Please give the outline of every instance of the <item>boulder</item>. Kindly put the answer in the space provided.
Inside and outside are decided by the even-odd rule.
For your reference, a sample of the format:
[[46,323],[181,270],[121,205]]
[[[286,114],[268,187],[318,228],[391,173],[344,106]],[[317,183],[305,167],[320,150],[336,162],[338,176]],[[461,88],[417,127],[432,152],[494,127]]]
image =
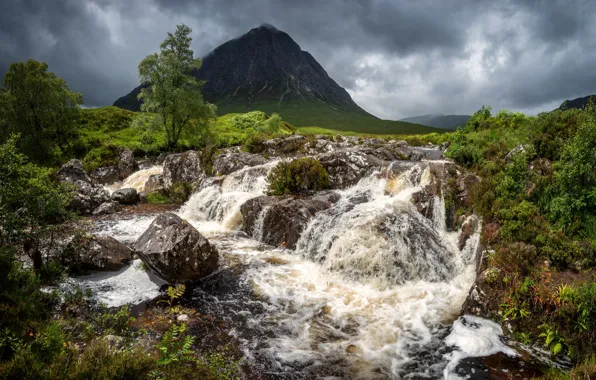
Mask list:
[[122,180],[126,178],[131,175],[134,171],[138,169],[138,167],[134,158],[134,155],[132,151],[127,149],[125,149],[119,152],[117,171],[118,170],[119,179]]
[[70,247],[79,254],[81,268],[85,270],[104,271],[117,271],[123,268],[129,262],[133,259],[133,253],[131,249],[124,244],[113,238],[108,236],[100,236],[92,235],[75,239],[70,243]]
[[286,247],[290,249],[294,249],[299,238],[309,221],[317,212],[327,209],[339,199],[339,194],[328,192],[307,198],[264,196],[250,199],[240,207],[244,220],[244,230],[254,238],[270,245]]
[[113,201],[109,201],[103,203],[91,213],[95,216],[111,214],[121,211],[122,207],[118,202]]
[[263,156],[246,152],[232,152],[228,151],[215,157],[213,163],[216,175],[226,175],[239,170],[245,167],[251,167],[265,164],[268,161]]
[[163,175],[161,174],[154,174],[149,176],[149,177],[145,183],[144,188],[144,192],[147,193],[158,192],[164,190],[164,184]]
[[459,234],[458,241],[458,250],[462,250],[465,246],[470,237],[479,230],[480,223],[480,219],[475,215],[470,215],[472,216],[467,217],[463,223]]
[[512,162],[514,158],[517,154],[526,152],[526,148],[522,145],[518,145],[508,153],[506,155],[504,158],[507,163],[508,163]]
[[174,183],[183,182],[191,183],[200,179],[204,176],[201,167],[199,156],[195,151],[189,151],[182,153],[168,155],[164,161],[163,166],[163,178],[164,186],[167,188],[171,187]]
[[353,151],[338,151],[324,154],[317,157],[320,162],[325,168],[329,175],[329,179],[331,188],[342,189],[355,185],[362,178],[373,173],[374,171],[381,170],[387,163],[372,155],[361,152]]
[[218,268],[219,255],[216,248],[191,225],[173,213],[166,213],[158,216],[149,227],[139,238],[134,246],[135,250],[150,269],[167,282],[174,283],[197,280],[214,272]]
[[139,196],[136,189],[132,188],[123,188],[125,189],[120,189],[113,192],[111,196],[112,200],[121,204],[136,204],[139,200]]
[[105,167],[101,167],[91,172],[90,175],[97,183],[104,184],[112,184],[120,179],[118,169],[114,166],[109,166]]
[[62,166],[58,172],[57,177],[59,181],[64,182],[74,183],[77,181],[81,181],[91,183],[92,181],[83,168],[82,162],[77,159],[72,159]]

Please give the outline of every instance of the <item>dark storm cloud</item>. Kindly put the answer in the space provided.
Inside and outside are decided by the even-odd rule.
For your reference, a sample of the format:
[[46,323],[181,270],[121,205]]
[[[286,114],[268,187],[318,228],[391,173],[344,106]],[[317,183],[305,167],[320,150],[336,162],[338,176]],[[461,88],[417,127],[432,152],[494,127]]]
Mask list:
[[357,0],[298,1],[282,0],[104,0],[86,1],[80,0],[4,1],[0,19],[0,75],[4,74],[10,62],[31,58],[47,61],[53,71],[66,79],[72,89],[82,92],[87,105],[96,106],[110,104],[137,84],[136,67],[140,60],[157,49],[166,32],[183,22],[193,28],[193,46],[198,55],[204,55],[220,44],[266,22],[290,34],[303,49],[309,51],[338,83],[346,88],[364,108],[382,117],[395,118],[427,113],[471,113],[483,104],[492,104],[494,109],[507,108],[533,112],[550,109],[564,99],[595,93],[596,35],[596,4],[591,1],[529,1],[417,0],[400,1],[380,0],[363,1]]

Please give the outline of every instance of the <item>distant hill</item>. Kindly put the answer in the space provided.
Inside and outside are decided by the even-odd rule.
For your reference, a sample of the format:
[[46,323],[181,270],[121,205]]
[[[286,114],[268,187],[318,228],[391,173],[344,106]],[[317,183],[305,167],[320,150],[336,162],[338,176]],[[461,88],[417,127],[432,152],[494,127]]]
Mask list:
[[[218,106],[218,114],[241,112],[258,109],[269,113],[276,112],[285,120],[299,127],[314,126],[336,130],[366,133],[407,134],[441,132],[441,130],[407,122],[382,120],[368,113],[357,105],[346,90],[336,83],[310,53],[303,51],[297,43],[286,33],[270,25],[264,24],[235,39],[222,44],[202,59],[202,66],[194,75],[199,79],[207,82],[202,88],[203,97],[208,101]],[[137,97],[142,87],[140,86],[114,102],[114,106],[135,111],[141,109]]]
[[593,97],[593,101],[596,105],[596,95],[589,95],[587,96],[578,98],[570,100],[565,100],[558,109],[564,109],[564,108],[568,109],[577,108],[577,109],[582,108],[588,104],[590,97]]
[[432,114],[411,117],[400,119],[402,121],[413,123],[421,124],[426,126],[444,129],[450,129],[454,130],[459,126],[464,127],[467,121],[471,117],[468,115],[454,115]]

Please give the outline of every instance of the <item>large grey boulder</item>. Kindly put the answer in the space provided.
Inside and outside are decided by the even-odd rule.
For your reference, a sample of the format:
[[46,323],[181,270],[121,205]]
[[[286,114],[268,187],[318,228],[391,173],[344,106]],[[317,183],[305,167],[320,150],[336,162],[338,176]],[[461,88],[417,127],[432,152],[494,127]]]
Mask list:
[[203,174],[198,154],[194,151],[188,151],[183,153],[168,155],[165,159],[163,165],[163,176],[164,186],[167,188],[171,187],[174,183],[183,182],[192,183],[202,178]]
[[149,268],[166,281],[174,283],[197,280],[214,272],[218,268],[219,255],[216,248],[191,225],[173,213],[166,213],[158,216],[144,233],[140,236],[135,245],[134,249]]
[[117,212],[121,211],[122,207],[118,202],[113,201],[109,201],[103,203],[91,213],[95,216],[113,214]]
[[122,180],[133,174],[134,171],[138,169],[138,166],[134,158],[134,155],[132,151],[127,149],[123,149],[119,154],[117,167],[118,171],[119,179]]
[[251,167],[265,164],[268,161],[263,156],[246,152],[236,151],[227,151],[216,156],[213,161],[213,164],[216,174],[221,175],[226,175],[239,170],[245,167]]
[[324,154],[317,157],[319,161],[325,168],[329,175],[329,180],[331,188],[342,189],[355,185],[362,178],[373,173],[374,171],[381,170],[387,163],[372,155],[363,152],[353,151],[338,151]]
[[267,196],[263,196],[251,199],[241,206],[241,211],[244,221],[244,230],[254,238],[270,245],[286,247],[293,250],[296,244],[311,218],[317,213],[328,208],[339,199],[339,194],[329,192],[312,197],[306,198]]
[[59,181],[64,182],[74,183],[77,181],[81,181],[91,183],[92,181],[83,168],[82,162],[77,159],[72,159],[62,166],[58,172],[57,177]]
[[133,259],[133,251],[123,243],[109,236],[101,236],[91,235],[73,239],[69,245],[72,250],[78,253],[81,268],[85,270],[104,271],[117,271],[124,267],[129,262]]
[[114,166],[107,166],[105,167],[101,167],[92,171],[90,175],[97,183],[104,184],[111,184],[119,180],[119,174],[118,169]]
[[111,196],[112,200],[121,204],[134,204],[139,202],[139,196],[136,189],[132,188],[123,188],[125,189],[120,189],[113,192]]

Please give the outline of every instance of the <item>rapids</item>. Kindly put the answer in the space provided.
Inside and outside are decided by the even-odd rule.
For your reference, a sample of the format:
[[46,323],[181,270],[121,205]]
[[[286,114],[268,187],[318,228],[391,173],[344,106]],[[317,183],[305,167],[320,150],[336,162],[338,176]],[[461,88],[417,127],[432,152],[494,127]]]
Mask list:
[[[411,195],[433,180],[427,165],[418,163],[395,179],[386,179],[378,173],[362,179],[356,186],[338,192],[341,199],[329,209],[315,215],[301,236],[295,251],[267,246],[257,241],[262,234],[263,223],[257,223],[257,230],[251,237],[241,232],[242,220],[240,206],[249,199],[264,194],[267,173],[277,162],[243,169],[229,175],[222,182],[199,189],[178,212],[217,246],[225,261],[242,263],[242,273],[235,278],[224,268],[204,282],[214,281],[215,286],[200,285],[192,291],[192,304],[202,312],[209,312],[229,322],[232,327],[231,333],[239,342],[247,360],[269,378],[352,378],[357,379],[458,378],[454,371],[460,359],[498,352],[514,353],[500,341],[501,328],[492,322],[476,318],[467,321],[457,316],[475,278],[475,258],[479,242],[478,230],[460,251],[457,246],[458,233],[446,231],[444,200],[437,196],[432,219],[424,218],[411,203]],[[125,219],[102,221],[94,228],[125,242],[133,242],[147,227],[155,216],[133,216]],[[112,293],[129,290],[112,285],[109,301],[113,305],[131,300]],[[147,294],[157,291],[162,283],[138,282]],[[142,271],[127,269],[122,274],[147,278]],[[221,277],[235,284],[222,292]],[[84,284],[94,288],[87,277]],[[104,291],[98,298],[109,296]]]

